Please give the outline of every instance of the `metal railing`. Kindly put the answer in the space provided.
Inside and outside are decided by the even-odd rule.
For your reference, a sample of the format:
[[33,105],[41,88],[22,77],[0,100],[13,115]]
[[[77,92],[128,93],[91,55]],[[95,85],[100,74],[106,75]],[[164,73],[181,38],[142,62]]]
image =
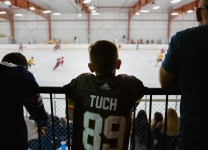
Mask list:
[[[169,101],[174,102],[175,102],[175,109],[179,108],[177,103],[181,100],[178,100],[178,95],[181,95],[180,91],[165,91],[159,88],[149,88],[145,93],[145,95],[142,101],[145,105],[145,112],[149,111],[148,116],[149,127],[148,132],[148,140],[147,149],[150,149],[150,138],[151,126],[152,110],[153,96],[165,96],[165,99],[158,99],[158,98],[153,101],[158,102],[164,102],[165,104],[165,111],[164,115],[165,121],[167,121],[167,115],[168,103]],[[54,117],[52,116],[56,116],[56,112],[57,108],[58,107],[54,101],[54,99],[62,100],[65,99],[65,107],[68,106],[68,102],[63,88],[61,87],[37,87],[37,92],[41,94],[49,94],[49,97],[42,98],[44,99],[48,101],[49,101],[50,105],[51,119],[52,129],[51,127],[52,133],[51,132],[52,136],[51,135],[52,141],[53,149],[57,149],[57,139],[56,135],[57,129],[55,129],[55,124]],[[67,132],[67,136],[66,141],[68,141],[68,149],[70,150],[71,144],[69,124],[69,121],[67,121],[67,126],[65,131]],[[135,149],[134,144],[135,146],[135,119],[133,119],[133,131],[131,137],[132,137],[131,144],[132,145],[131,149],[133,150]],[[39,134],[38,141],[39,149],[41,150],[43,146],[42,144],[40,135]],[[166,131],[166,122],[164,124],[164,137],[165,139]],[[134,117],[132,118],[136,118],[136,107],[134,110]],[[60,98],[56,96],[58,94],[62,94],[62,97]],[[175,95],[174,98],[169,99],[169,96],[173,96],[171,95]],[[163,147],[161,150],[165,148],[165,142],[163,142]],[[68,109],[65,110],[67,110],[66,117],[67,119],[68,117]],[[39,131],[39,127],[38,125],[38,129]],[[54,108],[55,105],[55,110]]]

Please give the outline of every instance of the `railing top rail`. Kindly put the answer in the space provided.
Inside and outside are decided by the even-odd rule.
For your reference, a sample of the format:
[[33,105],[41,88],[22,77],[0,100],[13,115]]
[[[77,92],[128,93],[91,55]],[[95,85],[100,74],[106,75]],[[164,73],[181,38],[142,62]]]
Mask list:
[[[145,91],[145,95],[181,95],[181,94],[180,90],[172,91],[167,91],[160,88],[148,88],[146,92]],[[42,93],[53,93],[60,94],[64,94],[65,92],[63,88],[64,87],[48,87],[42,86],[37,88],[37,92]]]
[[53,93],[60,94],[64,94],[65,92],[63,87],[50,87],[42,86],[37,88],[37,92],[42,93]]
[[180,90],[170,91],[164,90],[160,88],[148,88],[146,92],[145,91],[145,95],[181,95],[181,91]]

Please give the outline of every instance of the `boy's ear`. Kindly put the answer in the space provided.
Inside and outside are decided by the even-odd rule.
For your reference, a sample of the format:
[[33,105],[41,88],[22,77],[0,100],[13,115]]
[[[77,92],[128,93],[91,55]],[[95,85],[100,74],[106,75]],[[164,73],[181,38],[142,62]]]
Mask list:
[[202,21],[201,13],[201,9],[199,7],[198,9],[197,7],[196,12],[197,21],[200,22]]
[[116,69],[120,69],[121,63],[122,63],[120,59],[118,59]]
[[91,63],[88,63],[88,67],[93,74],[94,70],[93,67]]

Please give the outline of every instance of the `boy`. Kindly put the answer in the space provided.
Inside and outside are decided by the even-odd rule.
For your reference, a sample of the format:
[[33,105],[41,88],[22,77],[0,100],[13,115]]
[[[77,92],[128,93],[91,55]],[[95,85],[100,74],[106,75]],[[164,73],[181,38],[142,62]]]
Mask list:
[[0,110],[0,116],[1,120],[0,127],[0,141],[1,149],[9,149],[28,150],[27,139],[28,136],[27,129],[24,119],[23,112],[23,104],[31,116],[36,122],[38,117],[37,110],[37,106],[38,104],[39,120],[39,124],[41,128],[40,134],[43,135],[46,130],[47,118],[48,118],[42,102],[42,98],[40,94],[35,92],[33,89],[39,86],[36,81],[33,75],[28,70],[26,57],[20,53],[10,53],[5,55],[0,63],[0,97],[1,101]]
[[35,65],[34,62],[34,58],[32,56],[28,61],[28,69],[32,66],[30,65]]
[[67,96],[70,100],[72,99],[75,105],[74,106],[73,131],[76,134],[73,134],[72,150],[92,150],[117,149],[124,150],[128,149],[128,144],[130,132],[131,124],[131,115],[132,109],[138,99],[140,101],[144,94],[145,88],[140,80],[132,76],[124,75],[124,74],[116,76],[116,69],[120,69],[121,61],[118,57],[118,51],[116,45],[108,41],[98,41],[93,44],[89,48],[90,64],[89,62],[88,66],[91,72],[95,72],[95,75],[89,73],[85,73],[80,75],[76,78],[72,80],[69,84],[64,86]]

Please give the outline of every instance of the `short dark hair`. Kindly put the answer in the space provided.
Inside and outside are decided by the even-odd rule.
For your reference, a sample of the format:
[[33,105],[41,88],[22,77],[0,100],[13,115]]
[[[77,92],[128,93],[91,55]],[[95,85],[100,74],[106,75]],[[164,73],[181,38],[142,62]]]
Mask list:
[[103,40],[102,41],[98,41],[93,44],[90,45],[88,51],[89,49],[90,60],[94,68],[95,72],[97,72],[101,74],[105,73],[109,73],[113,71],[116,67],[116,65],[118,58],[118,52],[117,48],[115,44],[109,41]]
[[2,63],[4,61],[10,63],[16,64],[17,65],[21,65],[26,67],[27,70],[28,66],[27,61],[25,57],[25,56],[20,53],[14,52],[15,53],[10,53],[4,56],[2,60]]

